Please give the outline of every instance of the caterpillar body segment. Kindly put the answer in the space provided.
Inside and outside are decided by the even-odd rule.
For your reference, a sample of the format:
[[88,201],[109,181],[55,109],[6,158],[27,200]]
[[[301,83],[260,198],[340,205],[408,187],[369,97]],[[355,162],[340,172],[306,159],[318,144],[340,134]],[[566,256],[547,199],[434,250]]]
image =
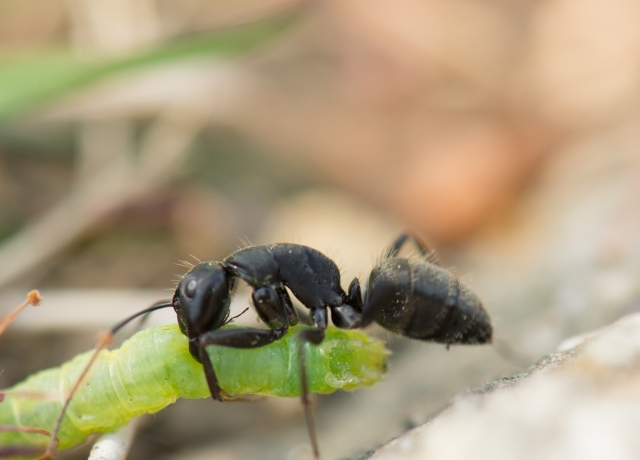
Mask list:
[[[72,447],[83,442],[90,433],[111,431],[126,424],[132,418],[145,413],[155,413],[180,398],[207,398],[210,393],[201,365],[190,354],[188,341],[177,325],[150,328],[140,332],[128,340],[117,350],[101,351],[89,375],[73,398],[64,419],[59,436],[61,449]],[[222,388],[230,395],[253,394],[267,396],[295,397],[302,395],[298,335],[303,326],[296,326],[280,340],[261,348],[245,349],[211,346],[207,349]],[[306,345],[306,367],[310,392],[329,393],[339,389],[350,390],[375,383],[386,370],[386,352],[382,343],[359,331],[345,331],[330,327],[321,345]],[[37,373],[7,391],[6,400],[0,404],[0,425],[28,426],[52,430],[68,392],[77,380],[92,353],[87,351],[59,367]],[[34,445],[45,447],[48,441],[44,436],[20,432],[0,432],[0,447]],[[30,392],[51,394],[49,398],[32,398],[20,396]]]

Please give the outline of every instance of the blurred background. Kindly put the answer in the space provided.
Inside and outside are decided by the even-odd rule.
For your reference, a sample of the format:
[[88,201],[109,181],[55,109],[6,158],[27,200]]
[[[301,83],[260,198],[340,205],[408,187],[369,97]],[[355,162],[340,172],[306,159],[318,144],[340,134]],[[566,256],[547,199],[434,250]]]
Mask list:
[[[247,243],[294,242],[314,246],[341,263],[344,287],[354,275],[366,279],[376,259],[399,232],[408,228],[437,250],[442,262],[483,298],[498,337],[517,352],[516,363],[505,360],[493,347],[445,347],[395,338],[373,327],[370,332],[387,340],[393,352],[386,381],[370,389],[318,398],[317,423],[324,458],[354,459],[417,424],[426,422],[462,390],[515,372],[552,349],[565,337],[598,327],[640,307],[640,32],[640,4],[632,0],[315,0],[0,0],[0,314],[7,314],[32,287],[43,291],[44,305],[26,310],[0,340],[0,387],[5,388],[37,370],[60,363],[94,345],[97,331],[171,293],[175,276],[185,272],[175,262],[192,257],[219,260]],[[156,415],[143,418],[130,459],[311,459],[301,406],[297,400],[271,400],[254,403],[180,402]],[[89,444],[59,456],[66,459],[86,459]],[[239,291],[233,305],[240,312],[247,303],[248,290]],[[175,322],[172,312],[161,312],[151,322]],[[247,314],[243,324],[256,324]]]

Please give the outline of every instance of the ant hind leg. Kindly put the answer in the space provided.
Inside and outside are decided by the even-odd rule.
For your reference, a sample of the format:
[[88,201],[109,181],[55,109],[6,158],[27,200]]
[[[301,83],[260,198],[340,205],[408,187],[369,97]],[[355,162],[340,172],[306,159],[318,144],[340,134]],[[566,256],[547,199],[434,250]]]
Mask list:
[[326,308],[318,308],[310,310],[314,328],[301,331],[298,335],[299,343],[300,377],[301,387],[301,401],[304,409],[306,421],[311,442],[314,459],[319,460],[320,456],[318,443],[312,409],[312,402],[310,396],[308,377],[306,365],[306,344],[309,343],[316,345],[320,344],[324,339],[328,318]]
[[396,239],[384,255],[384,258],[395,258],[407,241],[412,241],[414,245],[418,250],[419,254],[429,262],[438,265],[440,265],[435,251],[431,250],[428,246],[414,236],[406,232],[402,232]]
[[299,348],[300,370],[301,394],[301,400],[303,407],[309,435],[311,443],[314,459],[319,460],[320,456],[319,448],[313,415],[313,405],[310,396],[308,377],[306,367],[306,353],[305,346],[307,342],[301,337]]
[[407,233],[403,231],[396,239],[386,252],[383,257],[385,258],[392,258],[396,257],[400,250],[411,236]]

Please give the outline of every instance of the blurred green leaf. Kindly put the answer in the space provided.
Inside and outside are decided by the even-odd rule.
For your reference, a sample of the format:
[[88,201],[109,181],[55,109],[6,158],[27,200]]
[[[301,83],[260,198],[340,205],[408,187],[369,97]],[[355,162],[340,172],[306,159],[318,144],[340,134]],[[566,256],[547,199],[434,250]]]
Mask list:
[[52,100],[106,77],[153,65],[165,64],[196,56],[206,56],[227,57],[239,55],[273,39],[296,23],[301,16],[299,9],[292,11],[208,35],[184,39],[162,45],[148,52],[125,58],[106,60],[84,59],[70,49],[44,50],[0,60],[0,122],[33,109]]

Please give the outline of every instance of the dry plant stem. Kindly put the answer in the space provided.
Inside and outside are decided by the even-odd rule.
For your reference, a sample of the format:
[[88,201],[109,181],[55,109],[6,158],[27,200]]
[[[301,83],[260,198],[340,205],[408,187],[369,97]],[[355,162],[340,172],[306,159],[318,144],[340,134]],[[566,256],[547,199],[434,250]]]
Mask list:
[[[41,452],[41,447],[32,447],[26,446],[24,447],[12,447],[4,448],[0,447],[0,458],[9,457],[20,455],[35,455]],[[33,427],[26,427],[8,426],[0,425],[0,432],[14,431],[15,432],[23,432],[39,434],[50,437],[53,441],[52,441],[57,447],[58,443],[57,438],[53,438],[51,433],[45,430]]]
[[[136,289],[130,288],[116,289],[91,288],[87,289],[53,289],[42,292],[47,301],[47,308],[38,310],[38,315],[18,316],[10,327],[36,333],[46,330],[68,331],[73,329],[82,331],[107,329],[136,310],[139,305],[151,305],[160,298],[166,296],[166,292],[161,289]],[[0,292],[0,306],[18,305],[23,299],[23,293],[18,293],[14,290],[7,290]],[[169,315],[152,316],[149,325],[157,325],[175,322],[175,316]],[[239,308],[243,299],[239,299],[234,305],[235,310]],[[91,305],[92,309],[87,309],[86,305]]]
[[29,270],[73,241],[101,217],[128,202],[152,190],[171,176],[188,152],[188,148],[208,119],[206,106],[209,101],[206,96],[199,101],[180,101],[166,109],[146,132],[136,159],[118,156],[95,174],[76,184],[70,194],[48,213],[33,222],[20,232],[8,239],[0,249],[0,287]]
[[69,393],[56,422],[51,441],[48,446],[45,455],[39,458],[38,460],[50,460],[54,458],[57,452],[57,447],[59,443],[57,437],[60,431],[63,420],[72,398],[84,381],[88,373],[99,354],[103,349],[107,348],[113,338],[113,332],[105,333],[100,335],[98,344],[94,353]]
[[0,335],[3,334],[6,329],[9,325],[21,311],[29,305],[37,306],[42,302],[42,298],[38,290],[33,290],[28,293],[25,301],[21,304],[14,310],[7,315],[0,323]]
[[73,397],[83,383],[101,351],[110,345],[116,332],[133,319],[146,312],[146,313],[170,306],[172,304],[166,304],[156,305],[137,313],[122,321],[111,330],[100,334],[96,348],[94,352],[76,381],[68,395],[56,421],[52,437],[44,456],[41,457],[37,460],[49,460],[55,458],[59,441],[58,436],[65,416]]
[[7,394],[13,397],[34,399],[47,400],[52,401],[58,399],[58,392],[34,391],[12,391],[10,392],[6,392],[3,394],[7,395]]
[[[33,290],[28,293],[25,301],[14,310],[7,315],[0,323],[0,335],[5,331],[8,326],[23,309],[30,305],[36,306],[40,304],[42,300],[41,294],[37,290]],[[51,441],[50,445],[54,446],[54,450],[59,443],[58,439],[48,431],[34,427],[0,426],[0,431],[15,431],[40,434],[50,437]],[[39,453],[40,449],[26,446],[24,447],[17,447],[4,449],[0,447],[0,457],[4,457],[18,455],[34,455]],[[0,391],[0,403],[4,401],[6,392]],[[40,397],[40,394],[34,394],[33,397]]]
[[[6,316],[0,323],[0,334],[1,336],[9,325],[26,306],[31,305],[36,306],[40,304],[42,300],[40,293],[36,290],[31,290],[27,295],[27,297],[24,302]],[[5,397],[5,393],[0,390],[0,403],[4,401]]]

